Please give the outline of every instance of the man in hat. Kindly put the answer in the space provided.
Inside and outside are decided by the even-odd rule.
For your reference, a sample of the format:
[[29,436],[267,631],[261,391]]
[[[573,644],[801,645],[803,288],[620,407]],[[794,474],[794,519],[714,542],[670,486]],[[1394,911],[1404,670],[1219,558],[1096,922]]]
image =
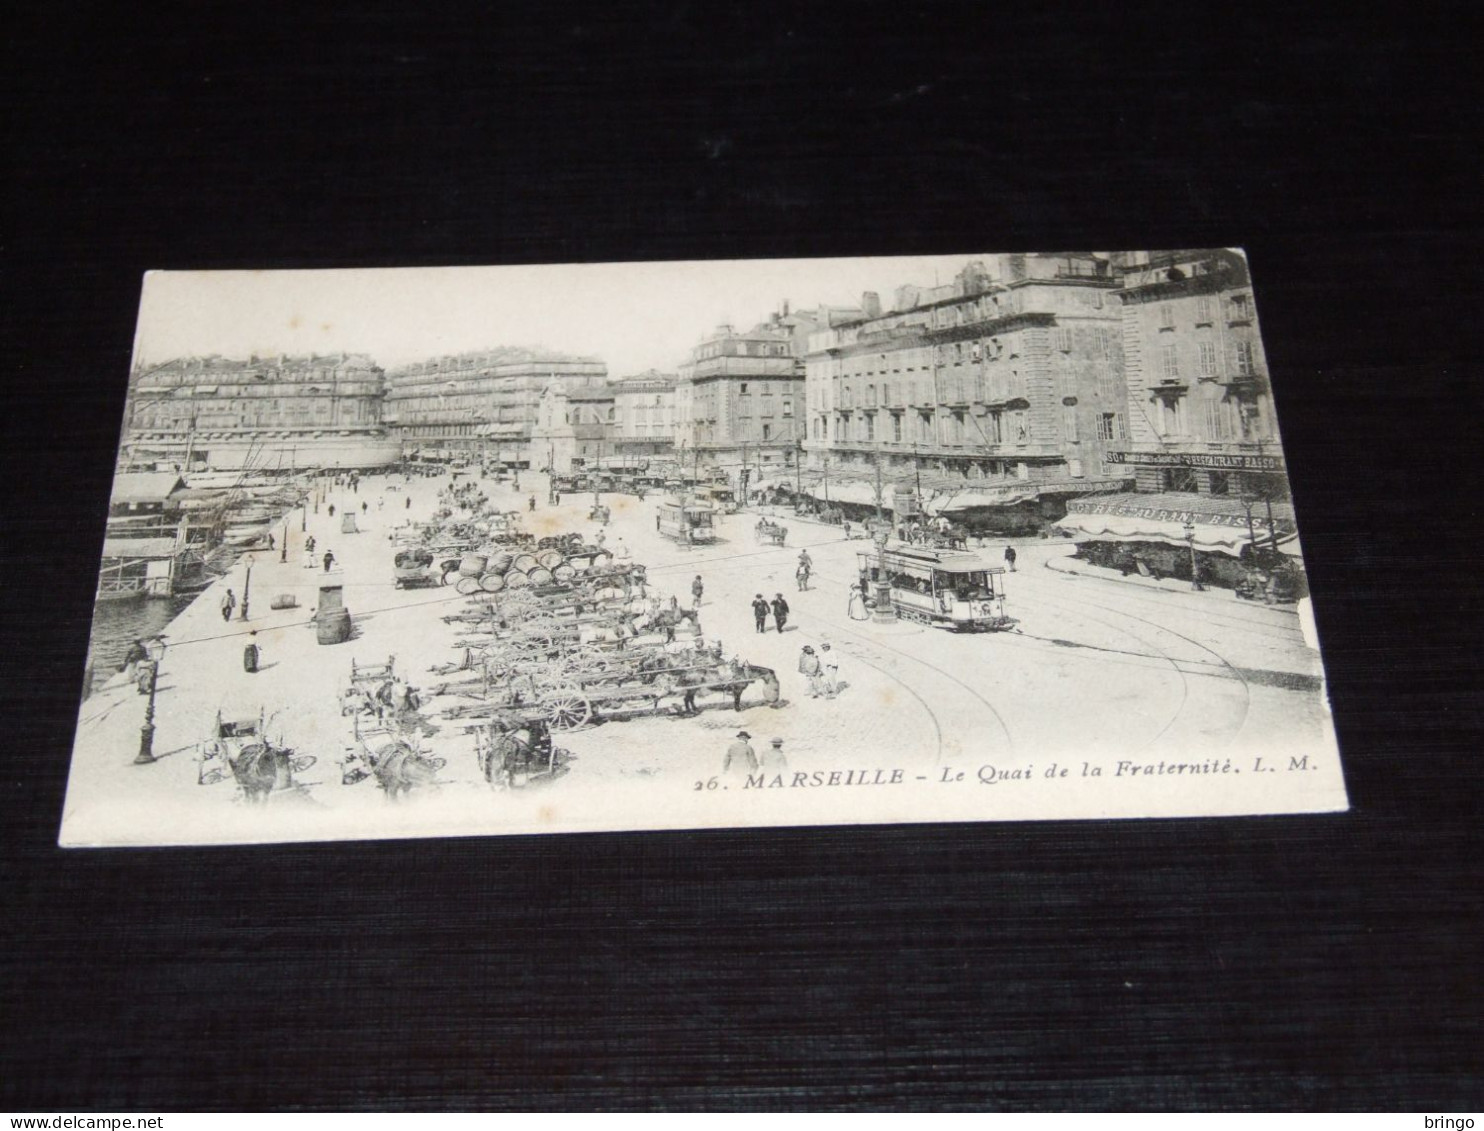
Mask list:
[[699,609],[701,605],[704,589],[704,585],[700,575],[696,575],[691,585],[691,589],[693,596],[693,608]]
[[760,768],[764,773],[779,774],[787,772],[788,768],[787,762],[783,752],[783,738],[776,737],[770,740],[770,747],[764,751],[760,758]]
[[722,772],[727,775],[738,777],[757,772],[758,767],[757,757],[749,741],[751,737],[747,731],[740,731],[733,742],[728,748],[724,757]]
[[822,668],[819,658],[811,646],[806,645],[802,648],[798,669],[799,673],[805,676],[809,686],[811,698],[819,698],[821,691],[821,682]]
[[775,619],[777,631],[783,634],[790,609],[780,591],[771,603],[771,609]]
[[224,621],[230,621],[233,611],[236,606],[236,601],[235,596],[232,590],[228,588],[225,595],[222,599],[220,605],[221,616]]
[[822,643],[819,657],[824,690],[826,697],[833,698],[837,695],[839,688],[839,666],[837,654],[831,650],[830,644]]
[[752,603],[752,607],[757,633],[766,633],[766,621],[770,611],[768,603],[759,592]]

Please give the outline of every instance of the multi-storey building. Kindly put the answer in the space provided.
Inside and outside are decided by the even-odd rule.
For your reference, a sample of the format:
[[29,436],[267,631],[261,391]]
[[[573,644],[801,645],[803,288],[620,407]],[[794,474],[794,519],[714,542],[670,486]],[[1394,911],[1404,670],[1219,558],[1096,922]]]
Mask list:
[[718,468],[782,466],[791,462],[804,435],[804,353],[810,333],[852,313],[823,308],[790,313],[786,303],[780,313],[744,332],[729,325],[720,326],[694,349],[680,371],[675,403],[677,456],[684,462],[692,460]]
[[613,438],[616,456],[633,459],[668,455],[674,450],[675,426],[676,375],[649,371],[612,382],[615,412]]
[[1128,425],[1109,457],[1136,473],[1138,490],[1227,495],[1245,489],[1276,497],[1286,493],[1283,459],[1246,260],[1238,251],[1206,249],[1155,253],[1128,253],[1115,258],[1122,277],[1121,302],[1125,377],[1128,393]]
[[431,359],[395,369],[388,375],[385,419],[409,452],[442,457],[463,452],[509,467],[528,467],[541,460],[531,449],[541,393],[553,383],[572,389],[603,386],[607,368],[600,360],[506,347],[493,350]]
[[537,403],[537,417],[530,440],[532,466],[562,475],[596,469],[614,462],[619,448],[614,387],[610,385],[575,386],[553,381],[543,391]]
[[866,294],[861,318],[814,333],[806,356],[809,464],[841,475],[881,468],[887,480],[934,497],[919,500],[928,510],[1018,507],[1039,521],[1060,515],[1067,497],[1122,485],[1126,472],[1105,466],[1105,453],[1125,434],[1127,402],[1122,381],[1122,328],[1117,276],[1108,260],[1091,254],[1041,255],[1011,254],[969,263],[951,283],[931,288],[899,287],[892,309],[883,311],[877,295]]
[[181,358],[137,370],[132,377],[121,450],[126,463],[161,462],[187,471],[204,469],[277,471],[299,468],[367,468],[387,465],[399,459],[400,445],[385,429],[382,418],[384,371],[365,355],[341,353],[323,356],[230,359],[217,356]]
[[1246,260],[1239,252],[1219,248],[1150,253],[1122,253],[1111,257],[1119,274],[1128,419],[1105,458],[1135,475],[1137,492],[1074,501],[1063,523],[1078,534],[1079,555],[1097,564],[1219,585],[1240,585],[1251,567],[1267,568],[1292,580],[1293,592],[1302,590],[1294,521]]

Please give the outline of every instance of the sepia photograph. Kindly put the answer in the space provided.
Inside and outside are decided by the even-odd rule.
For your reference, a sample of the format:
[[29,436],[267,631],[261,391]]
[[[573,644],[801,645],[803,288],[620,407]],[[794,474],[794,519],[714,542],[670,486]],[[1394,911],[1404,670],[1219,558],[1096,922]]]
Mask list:
[[1347,805],[1249,263],[1239,249],[319,271],[151,272],[145,277],[121,434],[61,833],[64,846],[197,844],[686,828],[1328,812]]

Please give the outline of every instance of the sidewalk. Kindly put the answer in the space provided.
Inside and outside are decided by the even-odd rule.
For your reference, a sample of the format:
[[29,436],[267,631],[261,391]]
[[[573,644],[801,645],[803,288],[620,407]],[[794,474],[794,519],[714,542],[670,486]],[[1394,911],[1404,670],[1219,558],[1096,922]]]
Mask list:
[[[1230,589],[1218,586],[1210,586],[1200,590],[1193,590],[1188,581],[1182,579],[1147,577],[1137,573],[1125,574],[1118,570],[1099,566],[1069,557],[1049,557],[1043,564],[1050,571],[1068,575],[1093,577],[1165,592],[1191,594],[1202,592],[1231,601],[1236,600]],[[1285,612],[1297,615],[1297,604],[1266,604],[1262,602],[1247,602],[1254,607],[1266,608],[1276,612]]]

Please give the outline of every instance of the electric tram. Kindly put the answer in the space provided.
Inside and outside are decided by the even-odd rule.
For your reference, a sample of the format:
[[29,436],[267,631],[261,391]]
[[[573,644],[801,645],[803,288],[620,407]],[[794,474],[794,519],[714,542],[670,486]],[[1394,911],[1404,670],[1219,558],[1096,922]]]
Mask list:
[[670,499],[659,503],[657,528],[662,535],[684,544],[697,544],[713,542],[717,537],[713,521],[715,510],[710,504]]
[[880,551],[858,551],[859,579],[869,587],[869,597],[875,598],[877,582],[885,580],[893,608],[898,616],[955,631],[992,631],[1010,628],[1015,622],[1004,613],[1004,567],[990,566],[974,553],[895,543]]

